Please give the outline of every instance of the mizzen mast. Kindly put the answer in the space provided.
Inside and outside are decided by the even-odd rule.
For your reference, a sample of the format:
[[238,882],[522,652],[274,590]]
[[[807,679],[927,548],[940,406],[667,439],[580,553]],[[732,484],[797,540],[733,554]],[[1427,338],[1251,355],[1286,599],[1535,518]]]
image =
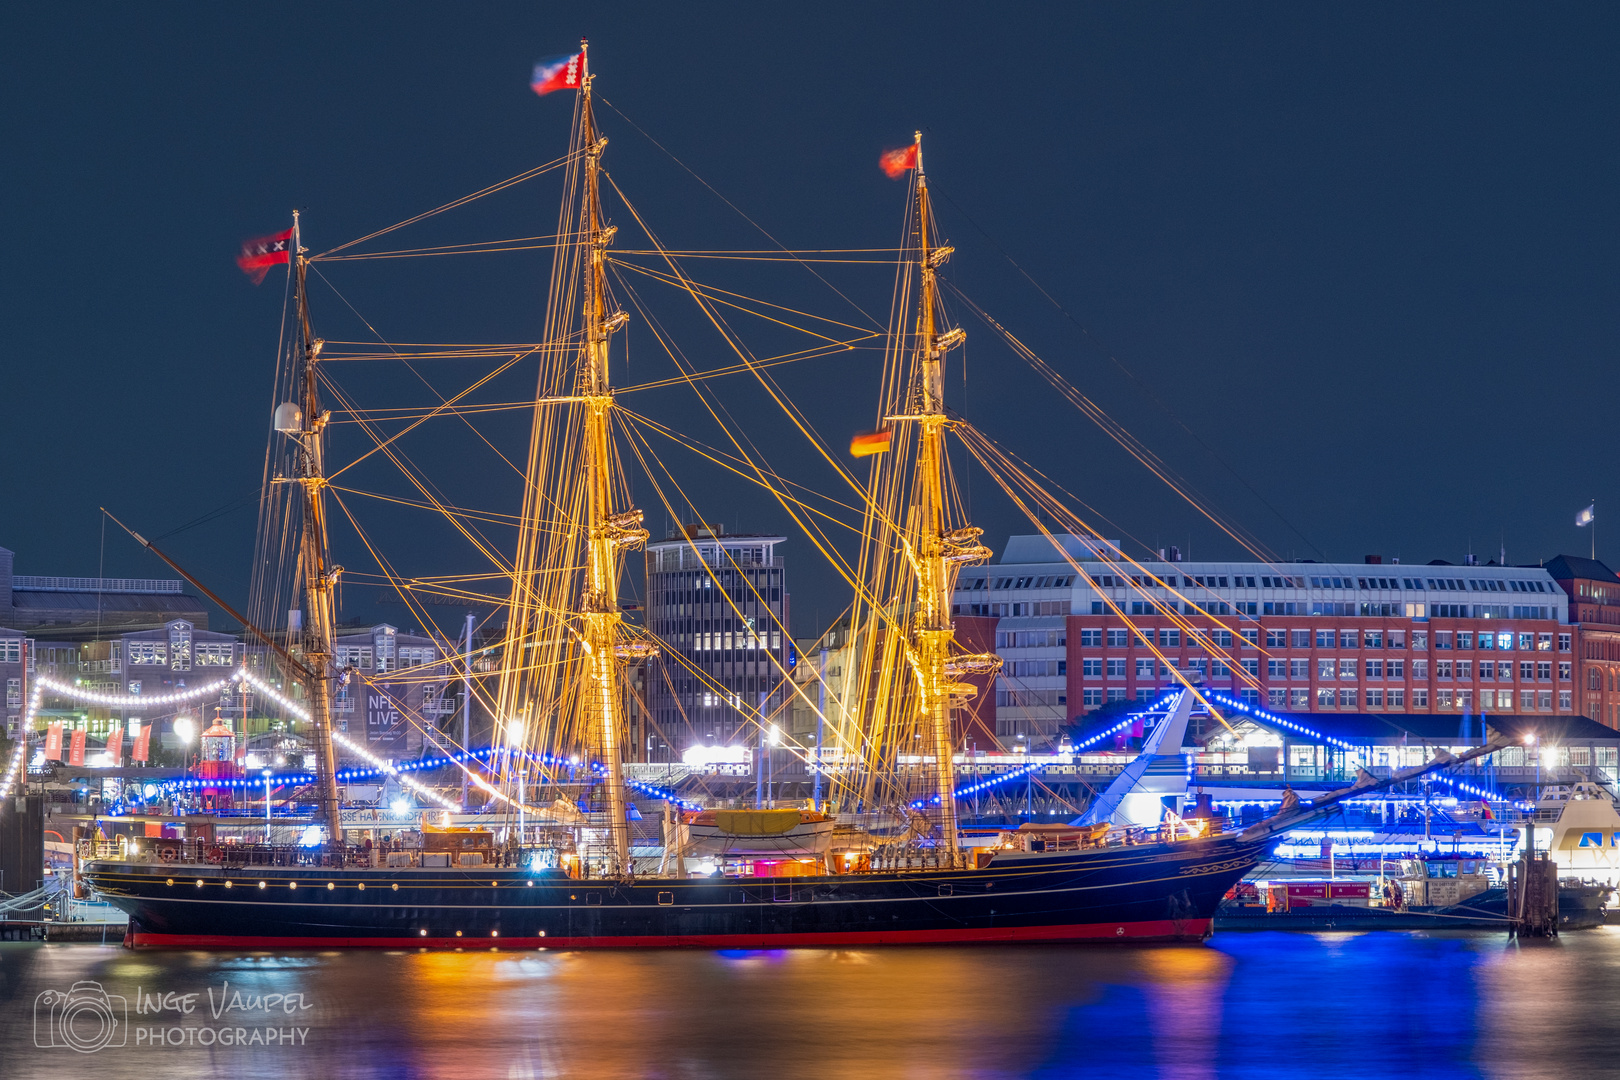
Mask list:
[[301,362],[299,411],[295,417],[278,417],[277,427],[298,444],[293,477],[302,490],[304,511],[299,563],[305,592],[304,622],[297,638],[308,673],[307,690],[315,756],[318,817],[326,824],[328,843],[341,843],[342,833],[331,720],[333,642],[335,630],[334,586],[343,568],[331,564],[327,542],[323,434],[330,415],[319,408],[317,365],[324,342],[313,336],[307,302],[306,279],[308,263],[295,211],[292,237],[295,297]]
[[931,211],[921,148],[921,132],[915,134],[918,259],[921,285],[906,418],[920,425],[920,436],[905,537],[917,581],[910,642],[921,692],[920,711],[934,751],[941,849],[953,864],[959,859],[954,762],[955,742],[951,724],[952,694],[972,692],[973,687],[955,682],[960,674],[996,672],[1001,664],[994,655],[955,655],[951,599],[959,566],[987,559],[991,553],[979,540],[983,530],[969,526],[950,528],[946,492],[945,435],[952,423],[944,407],[943,373],[945,354],[965,339],[965,332],[958,328],[941,331],[937,321],[937,271],[954,250],[948,246],[935,246],[930,233]]

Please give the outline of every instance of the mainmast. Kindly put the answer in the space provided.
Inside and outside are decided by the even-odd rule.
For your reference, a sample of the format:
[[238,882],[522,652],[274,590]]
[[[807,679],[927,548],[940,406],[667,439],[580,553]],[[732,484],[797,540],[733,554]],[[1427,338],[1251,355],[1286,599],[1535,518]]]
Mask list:
[[581,41],[581,144],[585,153],[584,219],[579,242],[588,248],[585,262],[584,343],[579,359],[576,392],[585,410],[582,454],[586,488],[587,577],[581,610],[582,638],[588,684],[583,703],[598,728],[601,755],[606,772],[608,830],[615,874],[628,874],[632,870],[622,757],[623,701],[619,631],[623,617],[617,601],[623,549],[643,546],[649,535],[641,526],[641,510],[615,510],[614,462],[609,435],[610,412],[614,405],[609,368],[609,337],[627,320],[622,312],[609,312],[605,265],[606,251],[615,230],[602,227],[599,191],[600,157],[607,143],[594,126],[587,44]]
[[331,414],[320,410],[316,366],[324,342],[313,336],[307,303],[306,278],[308,263],[295,210],[292,242],[301,370],[300,414],[295,424],[276,425],[299,444],[294,477],[304,493],[304,510],[300,557],[305,596],[304,621],[298,640],[308,672],[307,690],[315,756],[318,817],[326,824],[328,843],[341,843],[342,833],[331,722],[333,640],[335,631],[334,586],[343,568],[330,565],[324,504],[325,479],[322,434]]
[[958,566],[987,559],[991,551],[977,541],[983,530],[971,527],[949,528],[946,498],[945,433],[951,425],[943,400],[944,355],[966,338],[959,327],[941,332],[936,321],[937,293],[936,272],[954,250],[948,246],[935,247],[930,233],[931,213],[921,148],[921,131],[915,135],[918,258],[921,286],[907,419],[920,424],[920,444],[916,460],[906,537],[917,579],[911,643],[920,685],[922,718],[931,735],[936,766],[936,794],[939,806],[940,843],[953,865],[958,859],[958,827],[951,714],[953,693],[973,693],[973,687],[955,682],[956,675],[995,672],[1001,664],[994,655],[953,655],[954,634],[950,603]]

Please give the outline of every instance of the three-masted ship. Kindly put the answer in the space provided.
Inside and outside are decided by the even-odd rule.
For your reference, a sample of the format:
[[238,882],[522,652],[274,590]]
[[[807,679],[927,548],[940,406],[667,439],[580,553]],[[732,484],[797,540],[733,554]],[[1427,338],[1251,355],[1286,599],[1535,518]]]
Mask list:
[[[603,221],[599,186],[605,141],[595,123],[592,78],[581,51],[569,172],[545,329],[549,355],[538,386],[494,708],[503,749],[482,784],[513,813],[575,838],[568,858],[530,858],[520,831],[518,859],[487,849],[451,861],[357,851],[344,843],[331,708],[338,683],[353,676],[334,662],[334,590],[339,572],[327,554],[320,343],[311,328],[306,291],[308,259],[295,228],[292,270],[300,362],[298,400],[278,410],[276,429],[291,444],[289,482],[301,493],[302,626],[260,637],[304,688],[314,749],[316,813],[330,841],[300,854],[259,853],[221,843],[141,844],[86,860],[82,876],[95,891],[130,914],[130,943],[140,946],[754,947],[1203,939],[1224,893],[1261,859],[1282,828],[1311,812],[1297,807],[1246,831],[1223,831],[1209,823],[1168,833],[1112,836],[1105,825],[969,851],[960,842],[952,714],[974,678],[996,674],[997,657],[966,652],[956,643],[951,603],[958,570],[991,556],[950,496],[945,444],[957,422],[945,403],[945,359],[964,334],[941,324],[937,274],[951,250],[935,241],[920,135],[910,149],[909,270],[916,294],[889,332],[889,367],[878,419],[888,446],[868,480],[860,588],[869,632],[860,708],[928,749],[906,767],[928,775],[899,798],[908,857],[825,860],[811,876],[691,876],[682,855],[751,834],[765,851],[825,851],[830,815],[776,811],[755,816],[717,809],[671,817],[664,842],[677,850],[652,867],[632,854],[625,765],[625,666],[651,654],[658,644],[626,622],[619,600],[625,557],[649,538],[619,473],[610,356],[625,315],[611,301],[606,265],[615,230]],[[546,788],[547,748],[576,747],[598,763],[601,808],[594,815],[534,800]],[[870,771],[900,768],[894,756],[855,764]]]

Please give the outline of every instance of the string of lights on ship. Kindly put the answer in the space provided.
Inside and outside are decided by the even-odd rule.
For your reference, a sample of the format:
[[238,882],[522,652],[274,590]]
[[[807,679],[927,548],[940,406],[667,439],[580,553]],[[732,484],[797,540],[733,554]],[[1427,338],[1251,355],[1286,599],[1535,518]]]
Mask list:
[[[346,748],[374,763],[372,768],[339,770],[337,777],[341,783],[394,775],[413,790],[448,808],[449,801],[403,775],[473,762],[488,766],[489,758],[502,752],[548,768],[578,767],[578,759],[493,747],[394,765],[380,761],[340,735],[336,737]],[[32,724],[43,691],[49,690],[96,704],[127,707],[148,707],[200,699],[236,682],[247,681],[285,707],[295,711],[298,707],[245,669],[215,683],[169,694],[134,698],[90,692],[46,678],[38,679],[25,722],[25,729]],[[153,798],[186,790],[299,786],[313,783],[316,777],[309,773],[279,774],[268,772],[256,778],[183,779],[158,782]],[[1295,721],[1218,692],[1206,692],[1211,702],[1342,750],[1353,751],[1355,746]],[[1185,690],[1174,690],[1138,712],[1070,747],[1073,753],[1082,752],[1115,737],[1151,716],[1166,715],[1175,708]],[[958,798],[966,798],[1042,771],[1046,764],[1035,762],[957,789]],[[701,804],[684,798],[673,790],[626,777],[625,784],[646,797],[667,801],[683,809],[702,809]],[[1433,778],[1470,798],[1494,802],[1512,801],[1499,792],[1442,774]],[[0,785],[0,799],[8,798],[23,764],[25,743],[19,740]],[[1250,800],[1220,804],[1235,811],[1244,806],[1277,806],[1281,800]],[[588,762],[588,771],[599,782],[606,774],[602,762]],[[913,809],[939,804],[938,795],[911,803]],[[128,812],[121,803],[109,810],[109,817]],[[1529,809],[1532,804],[1520,802],[1519,807]],[[1189,779],[1194,765],[1189,757]]]

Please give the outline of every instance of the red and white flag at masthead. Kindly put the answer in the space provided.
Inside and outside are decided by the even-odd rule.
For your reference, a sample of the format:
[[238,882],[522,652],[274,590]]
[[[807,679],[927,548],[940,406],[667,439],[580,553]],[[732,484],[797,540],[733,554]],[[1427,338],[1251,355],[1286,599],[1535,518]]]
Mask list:
[[537,62],[532,73],[530,86],[535,93],[542,96],[555,91],[579,88],[584,65],[584,51],[572,54],[548,58]]
[[897,178],[906,172],[917,167],[919,146],[916,142],[907,146],[885,152],[880,159],[880,166],[891,179]]
[[245,241],[237,260],[238,267],[250,277],[255,285],[260,284],[271,266],[288,264],[290,260],[290,247],[293,230],[289,228],[283,232]]

